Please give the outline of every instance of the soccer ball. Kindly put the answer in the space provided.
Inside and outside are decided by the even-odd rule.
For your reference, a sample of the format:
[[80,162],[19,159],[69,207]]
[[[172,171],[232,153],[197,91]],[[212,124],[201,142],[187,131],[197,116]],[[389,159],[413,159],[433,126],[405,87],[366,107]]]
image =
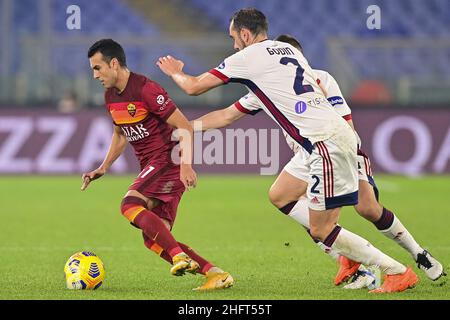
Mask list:
[[66,263],[64,269],[67,289],[74,289],[78,290],[91,289],[95,290],[101,286],[104,280],[105,272],[103,263],[97,255],[91,252],[77,252],[70,257]]

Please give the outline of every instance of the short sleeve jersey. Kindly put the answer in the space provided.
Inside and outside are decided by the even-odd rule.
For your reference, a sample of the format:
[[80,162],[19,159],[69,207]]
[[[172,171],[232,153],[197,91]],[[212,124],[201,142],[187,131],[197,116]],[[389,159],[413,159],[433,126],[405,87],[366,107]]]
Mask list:
[[131,72],[126,87],[120,94],[116,88],[109,88],[105,93],[105,98],[106,106],[110,114],[115,125],[119,126],[127,140],[132,146],[139,161],[142,169],[151,161],[169,161],[172,149],[178,142],[171,139],[173,127],[165,122],[173,113],[177,108],[164,89],[157,83],[141,75]]
[[[219,66],[209,71],[225,83],[233,82],[244,84],[249,90],[260,102],[259,106],[254,103],[246,103],[252,106],[248,109],[254,112],[259,109],[266,112],[287,134],[307,151],[311,153],[315,142],[327,139],[334,135],[343,125],[347,125],[344,119],[332,108],[322,92],[316,81],[316,76],[301,52],[289,44],[270,40],[266,40],[247,47],[224,60]],[[241,99],[239,103],[243,106],[245,101]]]
[[315,69],[313,69],[318,81],[324,88],[327,94],[327,99],[334,108],[344,119],[349,120],[351,119],[351,110],[346,101],[344,97],[336,80],[326,71]]

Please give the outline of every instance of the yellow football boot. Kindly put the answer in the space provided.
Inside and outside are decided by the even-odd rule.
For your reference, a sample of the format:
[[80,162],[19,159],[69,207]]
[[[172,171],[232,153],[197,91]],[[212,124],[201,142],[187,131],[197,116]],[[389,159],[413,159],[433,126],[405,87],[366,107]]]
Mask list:
[[207,272],[205,276],[206,276],[207,281],[201,286],[193,289],[195,291],[203,291],[221,289],[225,289],[230,287],[234,285],[234,280],[230,273],[226,272],[223,271],[217,268],[216,270],[211,270]]
[[198,263],[190,258],[189,256],[182,252],[173,257],[173,265],[170,270],[171,275],[180,276],[184,275],[186,271],[191,273],[194,274],[198,271],[200,267]]

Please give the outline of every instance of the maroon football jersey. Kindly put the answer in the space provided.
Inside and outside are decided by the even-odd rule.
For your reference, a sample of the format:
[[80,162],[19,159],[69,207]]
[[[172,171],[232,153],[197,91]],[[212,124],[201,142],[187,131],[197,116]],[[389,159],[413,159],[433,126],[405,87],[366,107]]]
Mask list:
[[115,125],[119,126],[128,141],[133,147],[142,169],[151,161],[170,161],[172,148],[179,142],[170,140],[174,128],[165,122],[177,108],[164,89],[157,83],[141,75],[131,72],[125,89],[119,94],[117,88],[109,88],[105,93],[105,99],[106,105]]

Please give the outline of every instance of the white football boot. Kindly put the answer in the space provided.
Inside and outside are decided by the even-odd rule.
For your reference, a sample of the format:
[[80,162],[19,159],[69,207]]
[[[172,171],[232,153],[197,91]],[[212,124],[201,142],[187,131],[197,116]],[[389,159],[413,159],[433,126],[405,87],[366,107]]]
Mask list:
[[444,272],[442,264],[437,261],[427,250],[425,250],[421,253],[417,254],[416,261],[418,268],[419,268],[424,271],[424,272],[428,278],[434,281],[438,279],[442,276],[446,276],[446,273]]
[[375,266],[368,269],[361,265],[356,274],[352,277],[351,282],[343,287],[345,289],[352,289],[350,290],[368,288],[366,289],[372,290],[378,288],[380,285],[380,280],[381,274],[379,268]]

